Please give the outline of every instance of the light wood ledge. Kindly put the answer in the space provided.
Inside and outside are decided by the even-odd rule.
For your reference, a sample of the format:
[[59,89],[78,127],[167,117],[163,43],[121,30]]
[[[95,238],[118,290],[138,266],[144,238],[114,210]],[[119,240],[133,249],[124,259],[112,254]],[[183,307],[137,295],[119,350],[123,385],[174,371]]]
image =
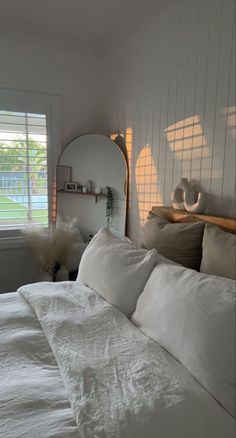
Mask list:
[[221,228],[226,231],[228,231],[232,233],[236,233],[236,219],[232,218],[226,218],[218,216],[209,215],[201,214],[196,214],[182,210],[177,210],[171,207],[160,206],[154,207],[153,205],[152,209],[152,213],[158,216],[166,219],[171,222],[181,222],[183,219],[185,222],[189,222],[204,221],[213,224]]

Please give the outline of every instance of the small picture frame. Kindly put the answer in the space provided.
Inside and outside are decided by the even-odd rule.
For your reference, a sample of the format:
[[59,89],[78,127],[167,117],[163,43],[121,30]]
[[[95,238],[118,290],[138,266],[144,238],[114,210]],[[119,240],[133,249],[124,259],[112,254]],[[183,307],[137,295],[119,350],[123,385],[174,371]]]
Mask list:
[[68,192],[77,192],[77,190],[78,184],[74,182],[67,181],[66,183],[65,181],[65,185],[64,190]]
[[58,166],[57,169],[57,190],[60,191],[61,191],[65,190],[65,182],[67,181],[71,181],[72,177],[72,170],[70,166]]

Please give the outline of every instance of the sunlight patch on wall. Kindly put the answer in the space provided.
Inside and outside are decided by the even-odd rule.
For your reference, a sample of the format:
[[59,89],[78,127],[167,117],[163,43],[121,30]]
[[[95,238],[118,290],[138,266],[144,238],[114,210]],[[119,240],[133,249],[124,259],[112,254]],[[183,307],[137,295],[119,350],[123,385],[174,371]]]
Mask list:
[[127,152],[129,167],[131,166],[132,151],[132,147],[133,135],[132,129],[133,128],[129,127],[127,128],[126,129],[125,136],[125,140],[126,144]]
[[52,197],[52,223],[54,224],[56,223],[57,211],[57,207],[56,186],[56,177],[54,177],[53,180]]
[[151,147],[148,145],[140,151],[137,161],[135,169],[136,187],[138,202],[138,206],[140,223],[142,225],[145,221],[148,213],[152,207],[158,205],[162,205],[162,199],[161,195],[159,191],[158,179],[156,166],[154,160],[152,156],[152,152]]
[[177,160],[191,160],[210,156],[209,155],[209,151],[206,145],[206,141],[200,119],[199,115],[195,115],[182,120],[177,122],[164,129],[172,152]]
[[223,109],[223,112],[226,117],[226,119],[227,127],[230,132],[231,137],[234,139],[236,139],[236,107],[234,106],[230,106]]

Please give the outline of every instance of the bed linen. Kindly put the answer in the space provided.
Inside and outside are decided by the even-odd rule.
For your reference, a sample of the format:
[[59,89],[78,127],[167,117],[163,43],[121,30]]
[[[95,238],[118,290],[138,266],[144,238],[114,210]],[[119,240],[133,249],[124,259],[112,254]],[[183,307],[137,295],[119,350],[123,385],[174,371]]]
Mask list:
[[19,294],[15,293],[0,294],[0,438],[70,438],[78,437],[78,431],[57,363],[33,310]]
[[0,299],[1,340],[1,359],[0,394],[0,430],[4,438],[21,437],[32,437],[124,438],[234,438],[234,420],[189,373],[184,367],[156,343],[147,337],[118,310],[104,300],[95,292],[79,282],[64,282],[59,284],[43,283],[25,286],[19,290],[19,298],[9,295]]

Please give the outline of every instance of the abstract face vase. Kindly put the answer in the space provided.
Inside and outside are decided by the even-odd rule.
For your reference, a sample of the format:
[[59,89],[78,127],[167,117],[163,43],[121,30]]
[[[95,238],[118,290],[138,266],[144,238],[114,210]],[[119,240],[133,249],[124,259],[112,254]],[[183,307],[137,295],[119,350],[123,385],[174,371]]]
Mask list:
[[207,207],[208,201],[208,194],[200,192],[197,194],[194,185],[190,184],[187,178],[181,178],[181,180],[174,188],[172,192],[171,199],[172,205],[175,209],[180,210],[185,210],[189,212],[198,213],[203,213]]

